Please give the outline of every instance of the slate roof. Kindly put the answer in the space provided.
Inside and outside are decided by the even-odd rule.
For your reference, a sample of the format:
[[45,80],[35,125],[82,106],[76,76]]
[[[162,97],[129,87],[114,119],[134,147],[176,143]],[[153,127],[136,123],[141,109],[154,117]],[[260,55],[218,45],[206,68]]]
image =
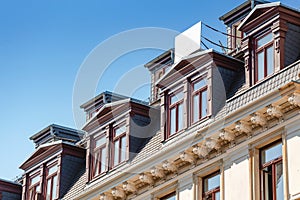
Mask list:
[[85,165],[81,165],[83,166],[79,169],[78,174],[75,175],[73,180],[73,184],[70,185],[72,185],[69,190],[64,196],[62,199],[63,200],[73,200],[76,195],[80,193],[84,189],[87,178],[86,180],[86,170]]

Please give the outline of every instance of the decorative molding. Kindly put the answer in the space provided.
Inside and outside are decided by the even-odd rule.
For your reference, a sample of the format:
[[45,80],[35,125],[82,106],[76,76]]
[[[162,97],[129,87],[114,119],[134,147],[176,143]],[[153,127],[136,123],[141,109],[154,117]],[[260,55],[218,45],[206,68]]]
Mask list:
[[193,155],[185,152],[182,152],[179,157],[180,157],[181,160],[185,162],[189,162],[191,164],[195,164],[195,159]]
[[201,147],[198,146],[193,148],[193,153],[197,155],[201,158],[202,157],[204,158],[205,157],[209,154],[210,150],[205,145],[201,145]]
[[300,108],[300,94],[296,93],[293,94],[293,95],[288,98],[288,102],[293,105],[295,106],[299,106]]
[[175,164],[172,163],[168,161],[164,161],[166,162],[163,162],[162,167],[164,170],[171,172],[177,173],[178,169]]
[[219,136],[222,140],[226,140],[230,142],[234,141],[235,137],[235,134],[231,132],[227,131],[224,129],[222,129],[219,134]]
[[99,200],[114,200],[113,196],[111,194],[107,194],[103,193],[102,195],[101,193]]
[[124,190],[116,188],[112,188],[112,189],[111,193],[114,198],[118,198],[124,200],[126,198],[126,194],[125,194]]
[[150,171],[151,175],[155,177],[161,178],[165,178],[165,174],[164,174],[163,170],[157,167],[153,167]]
[[137,189],[133,183],[127,181],[123,183],[122,186],[123,190],[127,193],[134,193],[134,195],[137,191]]
[[142,182],[148,184],[151,186],[155,185],[154,184],[154,181],[152,177],[150,175],[143,173],[141,175],[140,173],[139,180]]
[[240,133],[250,134],[252,130],[251,126],[250,126],[246,123],[242,121],[240,121],[236,123],[235,130]]
[[253,125],[258,125],[263,127],[267,124],[267,120],[261,113],[255,112],[257,113],[254,113],[250,120]]
[[217,140],[217,139],[208,138],[207,140],[206,138],[206,142],[205,142],[207,147],[210,149],[213,149],[218,150],[222,147],[221,146]]
[[283,114],[279,106],[270,106],[267,110],[267,114],[272,117],[280,118],[283,117]]

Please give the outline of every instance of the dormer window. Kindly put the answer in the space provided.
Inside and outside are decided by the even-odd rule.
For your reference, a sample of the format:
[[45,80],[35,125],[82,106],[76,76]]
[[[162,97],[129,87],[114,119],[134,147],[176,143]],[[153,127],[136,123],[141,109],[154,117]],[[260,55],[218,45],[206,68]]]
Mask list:
[[127,144],[126,129],[125,125],[121,125],[123,126],[118,126],[113,129],[113,157],[112,162],[113,166],[116,166],[126,160],[126,148]]
[[94,141],[94,145],[92,163],[92,177],[95,177],[102,173],[106,170],[106,137],[103,133],[102,135],[95,139]]
[[28,192],[28,199],[31,200],[35,200],[37,197],[38,193],[42,192],[41,191],[40,184],[40,173],[38,173],[40,172],[36,173],[30,177]]
[[53,165],[49,165],[51,166],[47,167],[46,186],[46,200],[53,200],[57,198],[57,182],[58,178],[57,173],[58,168],[56,163]]
[[181,130],[182,130],[183,126],[183,102],[184,96],[182,91],[179,91],[169,96],[169,106],[168,110],[169,120],[169,130],[168,132],[170,137],[176,133]]
[[192,122],[194,123],[207,116],[207,86],[206,79],[198,79],[192,83]]
[[261,37],[256,40],[256,73],[255,80],[256,82],[261,80],[271,74],[274,73],[274,55],[273,38],[272,33],[268,33]]

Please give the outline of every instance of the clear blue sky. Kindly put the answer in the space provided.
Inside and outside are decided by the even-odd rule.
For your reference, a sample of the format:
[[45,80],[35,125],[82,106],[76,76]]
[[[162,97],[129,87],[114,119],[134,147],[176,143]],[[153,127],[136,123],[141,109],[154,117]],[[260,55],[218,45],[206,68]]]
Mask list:
[[[146,1],[130,0],[126,1],[72,0],[35,0],[23,1],[11,0],[9,1],[0,1],[0,86],[1,95],[0,102],[1,107],[0,146],[0,178],[11,179],[23,173],[18,168],[22,162],[26,160],[34,150],[34,146],[29,137],[50,124],[55,123],[66,126],[75,127],[72,110],[72,100],[73,88],[77,73],[81,64],[90,51],[103,41],[113,35],[133,28],[150,27],[159,27],[182,31],[200,20],[219,29],[225,30],[223,23],[219,21],[218,17],[245,1],[241,0],[218,0],[208,1],[198,0],[176,1],[167,0],[161,1],[156,0]],[[119,75],[134,66],[141,65],[155,57],[159,51],[150,51],[138,52],[123,57],[115,62],[114,65],[123,69],[118,73],[114,74],[114,77],[107,77],[106,82],[99,85],[97,92],[105,90],[112,90],[113,81],[118,80]],[[281,2],[300,9],[300,0],[284,0]],[[148,98],[141,96],[142,100]]]

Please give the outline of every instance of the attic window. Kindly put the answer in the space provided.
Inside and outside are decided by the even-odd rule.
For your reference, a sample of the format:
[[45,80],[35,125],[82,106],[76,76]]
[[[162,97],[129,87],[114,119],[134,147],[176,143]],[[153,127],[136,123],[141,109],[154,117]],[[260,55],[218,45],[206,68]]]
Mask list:
[[38,173],[40,172],[36,173],[32,176],[30,178],[29,182],[28,195],[28,199],[31,200],[35,200],[37,197],[38,193],[42,192],[41,191],[40,184],[40,173]]
[[256,40],[256,55],[255,80],[256,82],[261,80],[271,74],[274,73],[274,55],[273,38],[272,33],[269,33],[261,37]]
[[46,200],[52,200],[57,198],[57,179],[58,181],[57,171],[58,169],[57,164],[54,164],[54,165],[47,167],[46,187]]
[[94,149],[93,147],[92,162],[92,178],[97,176],[102,173],[106,170],[106,142],[106,137],[103,133],[102,135],[94,139],[94,145],[93,143]]
[[170,137],[179,131],[182,130],[183,126],[183,102],[184,96],[182,91],[169,95],[169,100],[168,115],[169,121],[168,119],[169,128],[168,133]]
[[198,79],[192,83],[192,122],[194,123],[207,116],[207,86],[206,79]]
[[126,129],[125,125],[121,125],[113,128],[113,155],[112,162],[113,166],[115,166],[121,163],[126,160],[126,148],[127,144]]

